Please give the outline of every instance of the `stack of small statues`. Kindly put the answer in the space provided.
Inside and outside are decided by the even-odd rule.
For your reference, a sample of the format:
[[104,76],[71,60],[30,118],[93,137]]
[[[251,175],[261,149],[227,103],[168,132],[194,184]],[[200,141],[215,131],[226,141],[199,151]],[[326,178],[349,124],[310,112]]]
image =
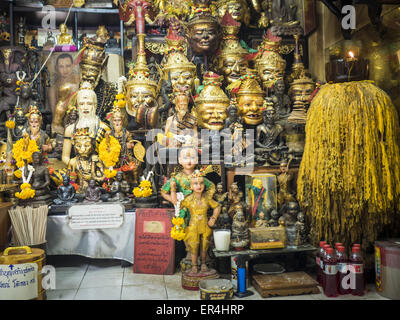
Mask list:
[[[107,49],[119,47],[113,33],[100,25],[94,37],[82,36],[77,44],[63,23],[57,40],[50,32],[44,47],[69,45],[80,47],[79,74],[59,82],[48,90],[51,107],[43,101],[43,90],[49,87],[46,71],[34,57],[39,48],[34,38],[29,46],[24,41],[26,29],[22,20],[18,32],[19,46],[0,47],[0,121],[5,125],[0,133],[4,137],[1,167],[7,174],[7,183],[16,183],[23,187],[30,185],[31,197],[19,198],[22,204],[46,203],[56,206],[68,206],[79,203],[117,202],[132,206],[140,198],[149,198],[159,207],[158,195],[179,209],[189,211],[192,218],[185,222],[187,227],[185,245],[193,263],[193,273],[198,271],[194,258],[201,247],[201,271],[206,270],[204,253],[208,249],[211,233],[209,227],[219,226],[231,228],[234,247],[246,247],[248,239],[247,223],[259,227],[277,226],[286,214],[285,225],[296,224],[301,240],[305,241],[304,217],[300,212],[293,193],[286,189],[288,174],[283,168],[278,197],[281,205],[287,202],[287,208],[278,212],[270,208],[259,213],[253,222],[249,220],[247,207],[237,184],[229,185],[229,193],[224,193],[222,184],[215,185],[201,174],[193,176],[198,160],[198,150],[210,149],[226,167],[237,166],[285,167],[285,163],[299,164],[303,152],[306,115],[315,86],[301,59],[299,40],[302,29],[296,18],[296,8],[291,1],[253,1],[250,10],[246,1],[219,0],[211,4],[209,0],[194,0],[192,8],[185,8],[188,2],[176,0],[169,3],[162,1],[155,5],[139,0],[130,0],[120,5],[120,17],[137,39],[136,60],[129,72],[115,83],[104,80],[103,73],[107,67]],[[172,176],[167,164],[151,164],[145,147],[152,129],[161,129],[150,139],[157,153],[176,151],[183,170]],[[256,25],[265,32],[258,50],[249,48],[239,37],[241,30],[248,27],[251,9],[259,16]],[[164,54],[159,62],[153,56],[147,64],[146,28],[155,33],[166,29]],[[294,62],[290,71],[280,51],[282,36],[293,37]],[[199,228],[192,225],[194,215],[203,222],[208,220],[206,213],[210,207],[214,210],[209,222]],[[139,195],[142,180],[150,180],[150,192]],[[67,56],[60,56],[59,63],[73,64]],[[154,181],[155,169],[161,178]],[[19,142],[24,152],[16,152]],[[204,236],[199,244],[199,231]],[[37,148],[30,149],[32,141]],[[178,193],[184,196],[179,201]]]

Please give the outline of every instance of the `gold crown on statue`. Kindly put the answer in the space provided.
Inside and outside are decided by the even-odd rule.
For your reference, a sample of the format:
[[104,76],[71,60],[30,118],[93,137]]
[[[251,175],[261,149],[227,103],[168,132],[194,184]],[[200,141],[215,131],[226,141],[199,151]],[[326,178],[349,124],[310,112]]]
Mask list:
[[76,129],[75,134],[74,132],[73,138],[82,137],[90,137],[89,128],[80,128]]
[[252,94],[260,95],[264,95],[264,92],[261,87],[259,81],[258,75],[257,75],[255,69],[251,69],[247,68],[247,74],[246,74],[242,76],[237,80],[230,84],[227,88],[229,91],[230,89],[232,94],[238,96]]
[[106,58],[105,51],[105,42],[101,41],[100,40],[99,42],[100,38],[94,38],[96,39],[90,38],[92,39],[88,39],[84,46],[81,59],[81,63],[84,64],[92,65],[97,67],[102,66]]
[[168,34],[165,38],[167,46],[165,57],[166,61],[163,66],[164,74],[164,79],[167,80],[168,78],[168,72],[178,69],[179,70],[185,70],[189,71],[194,74],[196,66],[188,60],[184,53],[184,49],[183,45],[184,43],[184,39],[178,35],[176,35],[172,28],[169,28]]
[[30,105],[28,113],[27,112],[26,117],[30,118],[30,117],[34,115],[39,115],[37,116],[42,117],[42,113],[41,113],[36,105]]
[[203,82],[204,88],[199,95],[195,100],[195,104],[201,104],[209,102],[224,103],[229,104],[229,99],[221,88],[221,82],[223,77],[218,75],[213,72],[207,72],[203,78]]
[[205,172],[204,171],[200,169],[201,170],[196,170],[192,173],[191,178],[198,178],[203,177],[205,176]]

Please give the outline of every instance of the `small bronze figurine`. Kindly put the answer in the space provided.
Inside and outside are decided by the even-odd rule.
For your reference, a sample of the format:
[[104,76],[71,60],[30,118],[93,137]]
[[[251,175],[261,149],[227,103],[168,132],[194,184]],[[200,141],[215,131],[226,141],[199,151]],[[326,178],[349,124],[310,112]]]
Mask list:
[[69,206],[73,204],[74,203],[78,202],[78,199],[75,197],[76,193],[74,186],[70,184],[70,178],[68,174],[67,174],[63,176],[63,184],[58,188],[57,193],[57,198],[53,200],[53,203],[57,205],[64,205]]
[[91,179],[88,184],[85,195],[84,203],[95,203],[102,202],[101,197],[102,193],[101,188],[97,186],[96,181],[95,179]]
[[235,214],[233,220],[232,229],[231,242],[231,246],[237,250],[242,250],[244,249],[248,246],[249,242],[249,236],[248,223],[246,222],[244,214],[242,209],[238,209]]

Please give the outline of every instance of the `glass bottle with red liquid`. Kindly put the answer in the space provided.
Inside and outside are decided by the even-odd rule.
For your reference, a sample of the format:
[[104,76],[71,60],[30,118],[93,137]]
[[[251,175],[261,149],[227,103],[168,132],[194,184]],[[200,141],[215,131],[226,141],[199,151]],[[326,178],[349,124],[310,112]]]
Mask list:
[[326,241],[320,241],[320,247],[316,254],[317,273],[317,279],[318,283],[322,286],[322,273],[323,269],[321,267],[321,260],[323,259],[324,253],[324,249],[323,247],[326,243]]
[[352,273],[355,278],[356,279],[352,281],[355,285],[355,287],[351,289],[351,294],[353,295],[360,296],[364,295],[365,287],[365,283],[364,268],[363,261],[362,257],[360,253],[360,247],[356,246],[353,246],[351,256],[350,254],[349,261],[350,273]]
[[343,295],[351,293],[349,289],[343,287],[343,283],[342,282],[344,277],[349,274],[348,269],[348,260],[347,255],[343,246],[338,246],[336,255],[337,259],[338,271],[338,290],[339,294]]
[[324,246],[323,244],[323,249],[321,259],[320,261],[321,265],[321,282],[322,287],[324,287],[324,283],[325,279],[324,274],[324,261],[326,254],[326,250],[331,247],[330,246],[329,244],[325,244]]
[[324,259],[323,288],[324,294],[329,297],[338,297],[337,282],[338,271],[337,266],[337,261],[335,253],[333,248],[327,248],[326,250],[326,254],[324,258]]

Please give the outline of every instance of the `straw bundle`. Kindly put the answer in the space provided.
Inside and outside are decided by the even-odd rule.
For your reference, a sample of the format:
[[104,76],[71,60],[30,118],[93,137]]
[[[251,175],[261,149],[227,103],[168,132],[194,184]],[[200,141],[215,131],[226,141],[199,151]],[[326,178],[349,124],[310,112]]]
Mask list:
[[44,205],[37,208],[27,207],[22,207],[18,206],[9,210],[9,215],[12,223],[13,231],[13,238],[15,245],[21,246],[24,245],[36,245],[45,243],[46,239],[47,218],[48,210],[48,206]]

